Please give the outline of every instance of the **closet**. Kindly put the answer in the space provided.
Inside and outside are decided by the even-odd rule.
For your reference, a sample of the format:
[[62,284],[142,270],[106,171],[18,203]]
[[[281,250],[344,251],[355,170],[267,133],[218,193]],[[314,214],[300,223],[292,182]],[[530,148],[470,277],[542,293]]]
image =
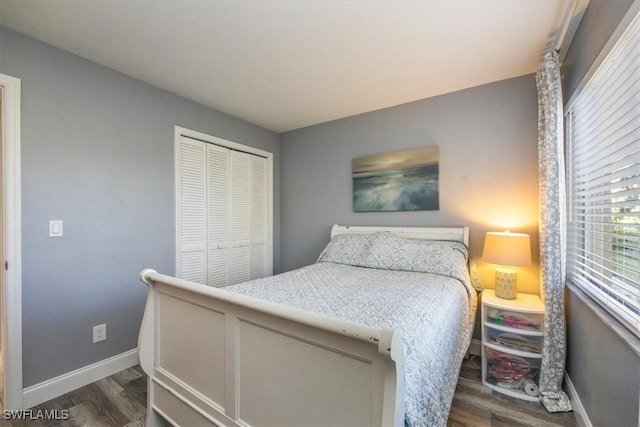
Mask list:
[[179,134],[176,149],[177,277],[212,286],[222,286],[271,275],[271,262],[268,203],[270,198],[268,157],[240,150],[244,146],[212,137],[219,145]]

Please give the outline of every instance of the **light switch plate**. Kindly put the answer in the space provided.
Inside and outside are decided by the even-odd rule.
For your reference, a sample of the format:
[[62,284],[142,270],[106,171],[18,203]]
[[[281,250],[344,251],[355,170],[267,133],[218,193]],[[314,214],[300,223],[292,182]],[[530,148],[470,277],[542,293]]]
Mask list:
[[63,235],[63,220],[49,220],[49,237],[62,237]]

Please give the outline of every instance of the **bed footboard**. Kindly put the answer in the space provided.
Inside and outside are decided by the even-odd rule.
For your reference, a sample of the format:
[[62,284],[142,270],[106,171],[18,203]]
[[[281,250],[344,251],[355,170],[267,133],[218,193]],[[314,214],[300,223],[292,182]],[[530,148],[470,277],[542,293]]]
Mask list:
[[403,347],[400,337],[393,330],[371,328],[299,310],[160,274],[148,269],[141,272],[141,279],[148,287],[148,298],[139,338],[139,354],[141,366],[148,376],[148,425],[160,425],[163,418],[174,425],[195,426],[388,426],[404,424],[404,386]]

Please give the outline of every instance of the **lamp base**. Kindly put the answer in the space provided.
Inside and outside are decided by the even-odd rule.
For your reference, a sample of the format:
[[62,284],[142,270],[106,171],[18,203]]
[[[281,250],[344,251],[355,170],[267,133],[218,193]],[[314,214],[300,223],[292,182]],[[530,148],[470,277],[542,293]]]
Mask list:
[[499,298],[511,300],[516,299],[517,293],[517,274],[514,268],[496,268],[495,279],[495,296]]

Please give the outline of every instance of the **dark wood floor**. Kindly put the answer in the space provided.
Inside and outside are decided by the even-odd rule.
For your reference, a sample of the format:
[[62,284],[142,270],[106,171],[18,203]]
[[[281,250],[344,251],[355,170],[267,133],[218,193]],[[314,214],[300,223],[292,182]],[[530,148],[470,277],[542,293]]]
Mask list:
[[[0,421],[2,426],[89,426],[93,427],[110,426],[144,426],[146,410],[146,378],[138,366],[123,371],[33,408],[33,410],[69,410],[69,419],[65,421],[50,422],[38,421]],[[472,357],[464,361],[449,417],[448,425],[452,427],[469,426],[519,427],[524,426],[576,426],[574,413],[548,414],[540,404],[523,401],[493,392],[481,385],[480,358]]]

